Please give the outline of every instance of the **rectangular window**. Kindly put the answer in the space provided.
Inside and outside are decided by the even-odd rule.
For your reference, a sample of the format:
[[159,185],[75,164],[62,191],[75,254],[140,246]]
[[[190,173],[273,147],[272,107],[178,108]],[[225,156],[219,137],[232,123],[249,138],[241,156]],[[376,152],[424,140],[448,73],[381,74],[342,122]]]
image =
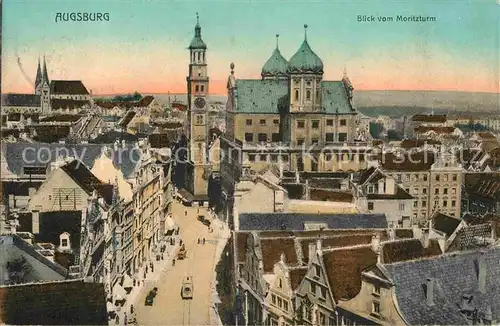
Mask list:
[[423,180],[426,181],[427,181],[427,174],[424,174],[423,176]]
[[310,292],[314,295],[316,295],[316,284],[315,284],[311,282],[310,285]]
[[413,206],[415,208],[419,207],[418,206],[418,201],[414,201]]
[[440,181],[440,175],[436,175],[435,178],[436,181]]
[[273,122],[274,125],[279,125],[279,119],[274,119]]
[[328,126],[333,126],[333,119],[327,119],[326,124]]
[[259,155],[259,160],[263,162],[266,162],[267,160],[267,155],[263,154]]
[[439,194],[439,188],[435,188],[435,194]]
[[444,188],[443,191],[443,192],[445,195],[448,194],[448,188]]
[[372,202],[368,202],[368,210],[373,210],[374,208],[374,203]]
[[380,314],[380,303],[376,301],[373,301],[372,304],[372,310],[373,314],[378,315]]
[[446,173],[444,176],[444,181],[448,181],[448,176]]
[[273,162],[277,162],[278,156],[277,154],[271,154],[270,157],[271,157],[271,161]]
[[340,122],[340,126],[346,126],[346,119],[341,119]]
[[252,119],[246,119],[246,124],[247,126],[251,126],[252,124]]
[[380,287],[378,285],[374,285],[373,288],[373,293],[379,295],[380,295]]
[[418,195],[418,188],[414,188],[413,190],[413,194]]
[[453,181],[457,181],[457,174],[453,174],[452,179]]
[[452,188],[451,194],[452,193],[454,196],[456,193],[456,188]]
[[266,120],[264,119],[260,119],[260,122],[259,122],[261,126],[266,125]]
[[347,141],[347,133],[339,133],[339,141],[342,142]]
[[278,133],[272,133],[272,142],[279,142],[280,140],[280,134]]
[[330,153],[325,153],[324,156],[325,161],[331,161],[332,157],[332,154]]
[[248,142],[253,142],[253,133],[245,133],[245,141]]
[[323,287],[321,287],[321,296],[322,298],[326,298],[327,294],[327,288]]
[[334,142],[334,133],[326,133],[326,142]]
[[261,142],[266,142],[267,140],[267,134],[265,133],[259,133],[258,136],[258,141]]
[[320,276],[320,273],[321,269],[319,265],[315,265],[315,276]]
[[254,162],[255,162],[255,154],[250,154],[248,155],[249,161]]
[[197,114],[196,119],[197,124],[203,124],[203,117],[202,115],[198,115]]
[[319,120],[312,120],[312,129],[318,129],[319,127]]
[[281,309],[282,306],[282,300],[279,296],[277,299],[278,305]]
[[272,294],[272,304],[276,304],[276,295]]
[[297,143],[299,146],[304,144],[304,139],[297,139]]
[[448,205],[447,204],[447,200],[444,200],[443,203],[443,207],[447,207]]
[[427,194],[427,188],[423,188],[422,191],[423,194]]
[[281,159],[283,162],[287,162],[288,160],[288,155],[281,155]]
[[400,203],[399,205],[399,209],[400,211],[404,211],[405,207],[405,204],[404,203]]
[[195,92],[199,92],[199,85],[196,85],[195,88]]
[[319,140],[317,138],[313,138],[311,141],[311,144],[315,145],[313,144],[318,144]]
[[201,85],[200,88],[201,92],[204,92],[204,85]]
[[451,201],[451,206],[454,207],[456,206],[456,201],[454,200]]
[[426,207],[426,202],[424,199],[422,202],[422,207]]
[[297,121],[297,128],[302,129],[306,128],[305,127],[305,121],[301,120]]
[[283,301],[283,309],[286,311],[288,311],[288,302],[287,301]]

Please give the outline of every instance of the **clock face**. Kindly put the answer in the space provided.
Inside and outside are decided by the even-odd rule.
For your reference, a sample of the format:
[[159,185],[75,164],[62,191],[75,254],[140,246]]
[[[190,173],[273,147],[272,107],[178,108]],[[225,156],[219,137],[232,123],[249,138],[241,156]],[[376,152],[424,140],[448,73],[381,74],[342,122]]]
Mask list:
[[205,106],[205,102],[206,103],[204,98],[199,97],[195,99],[194,103],[197,108],[203,108]]

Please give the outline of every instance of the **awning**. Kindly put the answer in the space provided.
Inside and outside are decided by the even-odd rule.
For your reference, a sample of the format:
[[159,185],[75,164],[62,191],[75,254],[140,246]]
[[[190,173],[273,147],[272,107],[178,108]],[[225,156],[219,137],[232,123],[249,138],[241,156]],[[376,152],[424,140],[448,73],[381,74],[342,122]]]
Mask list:
[[121,300],[123,300],[124,299],[126,295],[126,291],[123,288],[119,283],[116,283],[112,290],[113,296],[114,301]]
[[124,275],[123,283],[123,287],[124,289],[127,288],[132,288],[133,286],[133,281],[131,277],[127,274]]
[[172,230],[176,228],[175,223],[171,217],[172,216],[167,216],[166,219],[166,229],[168,230]]
[[112,302],[108,301],[107,300],[106,308],[107,306],[107,310],[108,314],[110,312],[114,312],[115,310],[115,306]]

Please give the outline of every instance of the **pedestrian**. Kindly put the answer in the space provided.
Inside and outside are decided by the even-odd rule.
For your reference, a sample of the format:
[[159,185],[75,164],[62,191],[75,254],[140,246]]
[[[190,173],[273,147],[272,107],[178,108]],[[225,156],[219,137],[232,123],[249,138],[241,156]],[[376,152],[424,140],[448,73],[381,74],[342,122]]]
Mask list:
[[198,237],[197,243],[200,244],[200,239]]
[[161,256],[161,260],[164,260],[164,256],[162,252]]
[[117,314],[115,320],[115,321],[118,326],[119,322],[119,314]]
[[134,308],[133,304],[131,304],[130,309],[131,314],[135,313],[134,312]]
[[148,272],[148,266],[146,266],[145,269],[145,276]]
[[125,311],[124,316],[124,325],[127,325],[128,319],[127,318],[127,314]]
[[187,216],[187,210],[185,210],[185,216]]
[[147,270],[145,270],[143,275],[143,279],[147,278],[146,277]]
[[136,280],[134,277],[133,281],[133,285],[135,288],[136,284]]
[[205,244],[205,238],[203,238],[203,244]]
[[198,215],[200,211],[198,207],[197,211]]
[[151,273],[154,273],[154,265],[152,265],[151,268]]

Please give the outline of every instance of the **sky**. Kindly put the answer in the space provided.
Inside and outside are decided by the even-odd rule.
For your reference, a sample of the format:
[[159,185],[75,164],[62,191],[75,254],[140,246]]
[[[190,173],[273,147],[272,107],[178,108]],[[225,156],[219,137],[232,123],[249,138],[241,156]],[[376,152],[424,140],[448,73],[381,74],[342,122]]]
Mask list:
[[[227,94],[225,87],[231,61],[235,63],[235,76],[240,79],[259,78],[262,67],[277,45],[275,35],[279,34],[279,48],[287,60],[297,51],[304,39],[304,24],[308,24],[307,37],[311,47],[324,63],[324,80],[341,80],[344,67],[355,88],[359,90],[437,90],[499,93],[500,59],[499,48],[500,6],[495,0],[415,1],[269,1],[256,0],[252,1],[143,1],[3,0],[2,92],[33,93],[38,58],[46,57],[49,79],[81,80],[93,94],[113,94],[137,91],[144,93],[185,93],[189,59],[188,45],[193,37],[197,11],[199,13],[203,39],[208,46],[207,55],[211,94]],[[55,22],[57,13],[109,13],[109,21],[93,22],[74,21]],[[396,21],[398,15],[407,16],[411,15],[435,17],[433,22],[406,22]],[[374,16],[376,22],[359,22],[358,15]],[[379,22],[377,17],[393,17],[394,22]]]

